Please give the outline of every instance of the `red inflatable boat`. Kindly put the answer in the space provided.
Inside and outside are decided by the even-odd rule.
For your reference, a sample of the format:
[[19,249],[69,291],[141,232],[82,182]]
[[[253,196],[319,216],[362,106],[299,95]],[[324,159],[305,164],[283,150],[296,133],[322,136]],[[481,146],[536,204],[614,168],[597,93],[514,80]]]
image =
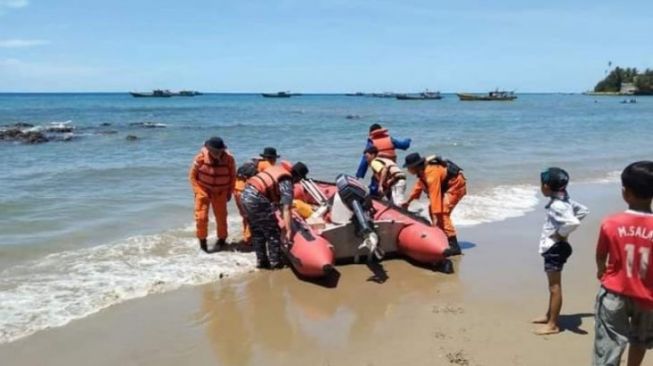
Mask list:
[[[329,275],[337,261],[353,259],[357,261],[363,256],[367,256],[371,253],[364,246],[359,230],[352,220],[336,220],[339,198],[338,189],[334,183],[322,182],[310,182],[309,188],[318,190],[323,202],[316,202],[316,192],[307,192],[306,185],[296,184],[294,197],[316,206],[324,205],[324,200],[329,201],[329,211],[325,214],[324,224],[313,227],[298,215],[294,215],[293,228],[295,233],[292,246],[286,254],[295,270],[304,277],[317,278]],[[394,253],[404,256],[420,264],[434,267],[447,259],[444,253],[448,246],[446,235],[439,229],[431,226],[428,221],[408,211],[373,198],[371,209],[367,211],[373,224],[373,230],[378,240],[378,247],[381,253],[389,254]]]

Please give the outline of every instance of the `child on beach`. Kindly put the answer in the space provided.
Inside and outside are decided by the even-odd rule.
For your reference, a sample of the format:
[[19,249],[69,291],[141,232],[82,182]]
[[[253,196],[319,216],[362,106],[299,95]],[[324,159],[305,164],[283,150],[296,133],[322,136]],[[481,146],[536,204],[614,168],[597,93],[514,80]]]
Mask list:
[[547,275],[550,295],[548,309],[546,315],[541,318],[534,319],[533,323],[544,324],[534,332],[538,335],[546,335],[559,333],[558,319],[560,314],[562,303],[561,274],[564,265],[572,253],[572,248],[567,240],[569,235],[579,226],[581,221],[589,212],[586,207],[570,199],[566,189],[569,182],[569,175],[565,170],[553,167],[541,172],[541,191],[544,196],[551,199],[546,206],[546,220],[543,226],[539,248],[539,252],[544,259],[544,268]]
[[630,343],[627,366],[637,366],[641,364],[647,349],[653,348],[653,272],[648,268],[653,261],[650,254],[653,246],[653,214],[651,208],[653,196],[653,161],[640,161],[630,165],[621,173],[622,189],[622,197],[628,206],[628,210],[605,218],[602,223],[596,250],[597,276],[601,283],[595,306],[595,335],[593,353],[593,366],[618,366],[627,343]]

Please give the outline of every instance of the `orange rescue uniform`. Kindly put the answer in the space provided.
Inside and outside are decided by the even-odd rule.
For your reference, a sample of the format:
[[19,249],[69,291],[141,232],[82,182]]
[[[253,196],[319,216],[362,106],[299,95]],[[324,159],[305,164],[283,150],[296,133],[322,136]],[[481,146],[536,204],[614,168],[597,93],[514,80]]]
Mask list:
[[236,172],[235,161],[232,155],[226,149],[220,160],[213,159],[207,148],[203,147],[196,156],[191,167],[189,174],[189,178],[195,197],[195,208],[196,234],[199,239],[206,239],[208,235],[209,207],[212,206],[216,220],[218,239],[226,239],[228,235],[227,220],[227,203],[233,193],[236,179]]
[[[243,177],[237,177],[235,185],[234,194],[235,201],[242,218],[243,234],[243,239],[245,243],[249,243],[251,236],[251,232],[244,208],[241,201],[241,194],[245,188],[247,179]],[[256,159],[256,166],[259,173],[263,171],[272,165],[269,161],[262,159]]]
[[[411,201],[420,197],[423,191],[426,191],[430,204],[429,208],[431,216],[437,227],[443,230],[448,237],[456,236],[456,231],[450,216],[454,208],[466,193],[466,180],[461,172],[447,182],[447,169],[444,165],[429,164],[427,163],[424,170],[418,173],[418,179],[409,197]],[[446,189],[444,192],[443,187]]]

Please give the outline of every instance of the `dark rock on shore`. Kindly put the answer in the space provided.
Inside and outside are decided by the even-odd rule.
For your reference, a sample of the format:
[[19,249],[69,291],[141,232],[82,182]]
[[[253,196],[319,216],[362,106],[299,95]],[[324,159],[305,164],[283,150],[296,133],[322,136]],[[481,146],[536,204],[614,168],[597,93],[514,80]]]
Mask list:
[[63,125],[55,125],[47,127],[46,127],[45,131],[47,132],[54,133],[70,133],[74,131],[74,127],[73,126]]
[[28,144],[35,144],[48,142],[49,140],[47,136],[41,132],[37,131],[30,131],[24,132],[17,128],[12,128],[0,132],[0,140],[7,141],[17,141]]
[[35,126],[32,124],[21,122],[17,122],[19,123],[9,124],[11,125],[6,125],[6,127],[11,128],[30,128]]

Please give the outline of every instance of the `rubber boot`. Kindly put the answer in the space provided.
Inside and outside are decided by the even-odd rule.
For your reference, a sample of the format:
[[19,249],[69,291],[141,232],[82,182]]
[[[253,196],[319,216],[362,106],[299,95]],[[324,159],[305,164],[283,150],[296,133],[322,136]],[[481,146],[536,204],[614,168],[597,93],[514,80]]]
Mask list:
[[462,253],[456,236],[453,236],[448,238],[449,248],[448,248],[444,251],[444,255],[448,257],[448,256],[452,256],[461,255]]
[[260,259],[262,260],[257,259],[257,263],[256,268],[261,269],[270,269],[270,264],[268,259]]
[[275,270],[283,269],[285,267],[285,263],[284,265],[283,261],[281,261],[275,264],[270,264],[270,269]]
[[209,253],[207,244],[207,240],[205,239],[199,239],[199,243],[201,250],[205,252],[205,253]]
[[226,249],[227,244],[225,239],[218,239],[215,244],[213,251],[216,252],[222,251],[222,250]]

